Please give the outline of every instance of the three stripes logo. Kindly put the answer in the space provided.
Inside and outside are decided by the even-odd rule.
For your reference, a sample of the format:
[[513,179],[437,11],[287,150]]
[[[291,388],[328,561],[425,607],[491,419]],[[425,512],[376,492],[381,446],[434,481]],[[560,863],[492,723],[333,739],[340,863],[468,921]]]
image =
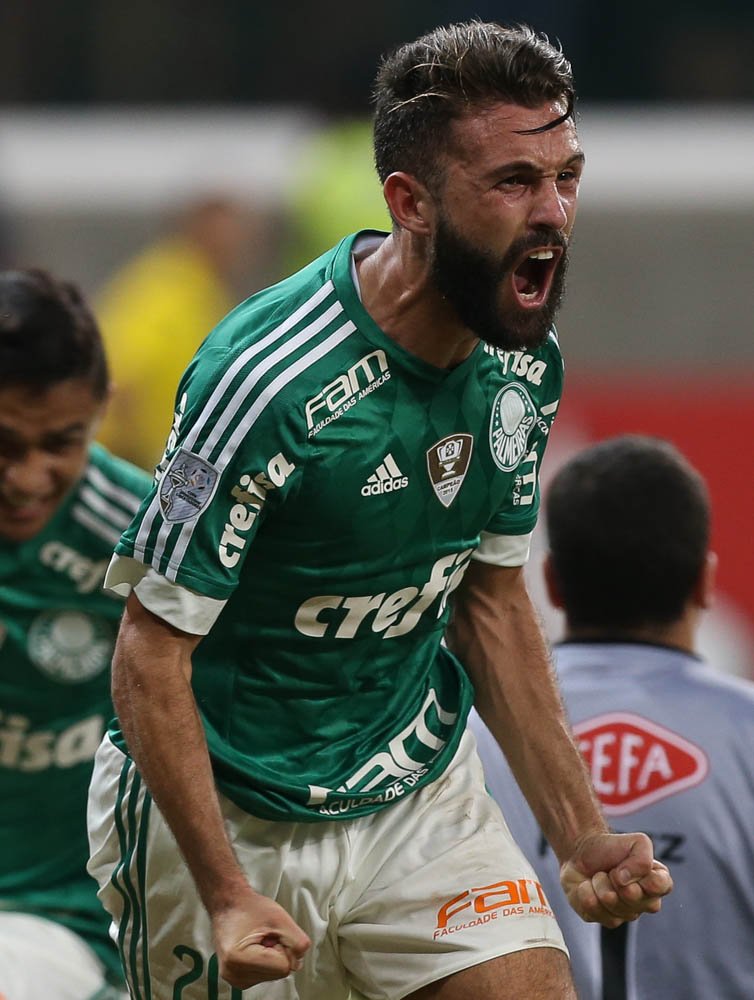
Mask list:
[[403,475],[391,453],[388,453],[373,474],[369,476],[366,483],[361,489],[361,495],[365,497],[380,495],[408,487],[408,477]]

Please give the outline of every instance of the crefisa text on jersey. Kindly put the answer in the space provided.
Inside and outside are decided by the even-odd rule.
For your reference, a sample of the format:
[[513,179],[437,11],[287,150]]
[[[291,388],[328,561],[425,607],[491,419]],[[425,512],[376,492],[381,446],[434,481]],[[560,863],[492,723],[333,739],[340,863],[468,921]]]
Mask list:
[[[80,593],[90,593],[99,588],[102,584],[109,561],[108,559],[94,561],[59,541],[54,540],[47,543],[40,549],[39,558],[41,563],[59,572],[66,574],[76,585],[76,590]],[[108,596],[113,597],[117,596],[105,591]]]
[[60,731],[33,729],[31,720],[23,715],[0,713],[0,766],[23,772],[35,772],[54,767],[67,768],[93,759],[102,737],[105,726],[105,718],[98,714],[79,721]]
[[392,593],[383,592],[375,595],[322,595],[307,599],[298,608],[294,623],[298,632],[314,638],[333,637],[339,639],[353,639],[363,624],[371,618],[371,630],[385,638],[402,636],[413,630],[436,600],[440,599],[435,615],[438,619],[445,609],[448,598],[460,583],[467,568],[473,549],[466,549],[440,558],[432,565],[429,578],[421,587],[405,586]]
[[283,485],[296,467],[284,457],[281,452],[268,461],[266,473],[260,473],[254,476],[248,473],[241,476],[238,483],[231,491],[231,495],[236,501],[230,509],[228,517],[218,548],[218,553],[221,564],[230,569],[237,564],[246,545],[246,535],[262,510],[269,492]]
[[484,348],[487,353],[497,357],[501,365],[503,374],[514,374],[526,379],[530,383],[540,386],[544,375],[547,369],[547,362],[522,351],[506,351],[485,343]]

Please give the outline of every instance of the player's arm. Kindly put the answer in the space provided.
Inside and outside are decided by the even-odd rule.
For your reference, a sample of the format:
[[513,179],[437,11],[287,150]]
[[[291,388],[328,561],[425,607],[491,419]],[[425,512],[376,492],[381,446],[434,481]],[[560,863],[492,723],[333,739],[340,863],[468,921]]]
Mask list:
[[116,645],[112,670],[114,704],[131,754],[156,803],[174,835],[212,921],[222,977],[240,989],[285,976],[297,966],[310,941],[279,905],[253,891],[235,856],[227,836],[213,778],[206,742],[191,686],[192,654],[202,638],[180,631],[147,610],[134,593],[128,599]]
[[610,835],[580,755],[572,738],[549,659],[546,642],[525,585],[522,567],[503,567],[473,560],[455,596],[453,616],[447,635],[448,645],[463,663],[474,685],[477,710],[501,747],[522,790],[560,862],[564,888],[573,907],[586,919],[614,926],[641,913],[659,910],[660,898],[673,886],[666,868],[653,860],[651,841],[644,835]]

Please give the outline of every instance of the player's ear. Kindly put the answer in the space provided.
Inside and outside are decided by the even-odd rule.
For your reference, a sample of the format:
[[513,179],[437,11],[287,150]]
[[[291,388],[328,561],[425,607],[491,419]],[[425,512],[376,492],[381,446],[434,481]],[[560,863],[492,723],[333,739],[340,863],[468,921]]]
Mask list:
[[435,215],[435,202],[428,189],[411,174],[401,171],[396,171],[387,177],[383,186],[384,197],[392,217],[401,227],[417,235],[426,236],[430,235]]
[[543,571],[546,593],[551,604],[557,609],[562,610],[564,606],[555,572],[551,553],[547,551],[543,564]]
[[695,588],[693,596],[694,602],[700,609],[708,609],[712,606],[715,587],[718,563],[718,558],[716,553],[710,551],[707,554]]

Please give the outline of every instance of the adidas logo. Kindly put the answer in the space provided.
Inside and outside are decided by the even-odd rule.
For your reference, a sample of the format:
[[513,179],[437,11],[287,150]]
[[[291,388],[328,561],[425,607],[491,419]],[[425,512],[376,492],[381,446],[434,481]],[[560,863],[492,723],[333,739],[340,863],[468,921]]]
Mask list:
[[402,474],[392,455],[388,453],[373,474],[369,476],[366,483],[361,489],[361,495],[365,497],[378,495],[393,492],[408,486],[408,477]]

